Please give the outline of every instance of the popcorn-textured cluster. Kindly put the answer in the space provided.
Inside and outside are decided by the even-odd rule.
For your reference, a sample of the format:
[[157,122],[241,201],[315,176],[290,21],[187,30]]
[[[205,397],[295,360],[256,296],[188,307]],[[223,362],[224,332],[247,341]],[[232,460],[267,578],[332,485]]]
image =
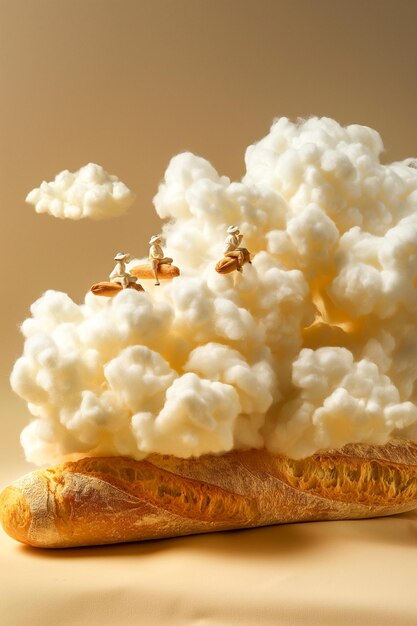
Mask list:
[[[23,322],[24,354],[17,362],[11,377],[12,387],[27,401],[35,420],[23,431],[22,442],[28,459],[36,463],[53,462],[68,454],[125,454],[139,459],[152,451],[185,457],[240,448],[263,447],[300,458],[323,448],[339,447],[348,442],[384,443],[392,434],[417,437],[417,171],[408,161],[381,165],[382,140],[375,130],[354,124],[345,128],[327,117],[294,123],[283,117],[274,123],[269,134],[246,152],[247,173],[240,183],[221,176],[206,160],[188,153],[173,157],[154,201],[159,217],[169,219],[163,229],[167,251],[181,268],[181,276],[156,288],[145,284],[148,294],[125,289],[113,299],[97,298],[90,293],[79,307],[66,294],[49,291],[32,306],[32,317]],[[246,246],[254,255],[253,264],[245,266],[242,274],[217,275],[213,267],[221,256],[227,225],[239,224]]]
[[34,206],[37,213],[46,213],[59,218],[77,220],[84,218],[90,218],[96,220],[118,217],[126,212],[134,202],[136,196],[116,176],[108,174],[100,165],[90,163],[74,173],[66,170],[58,174],[52,182],[42,182],[41,186],[32,190],[26,197],[26,201]]

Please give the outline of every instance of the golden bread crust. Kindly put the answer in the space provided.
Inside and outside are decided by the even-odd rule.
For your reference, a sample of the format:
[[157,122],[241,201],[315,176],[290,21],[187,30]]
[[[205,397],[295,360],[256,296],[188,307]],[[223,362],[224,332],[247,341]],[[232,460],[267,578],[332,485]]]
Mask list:
[[51,548],[124,542],[292,522],[373,517],[403,512],[417,507],[417,442],[392,441],[384,446],[350,445],[341,450],[319,453],[302,460],[293,460],[261,450],[235,451],[221,455],[207,455],[199,458],[183,459],[155,454],[142,461],[121,457],[90,457],[28,474],[9,487],[0,495],[0,514],[4,529],[15,539],[33,546]]
[[[163,263],[158,265],[157,274],[159,279],[171,279],[176,277],[180,275],[180,269],[174,265],[166,263]],[[146,264],[141,264],[134,267],[129,270],[131,274],[139,279],[154,279],[153,269],[151,263],[144,263]]]

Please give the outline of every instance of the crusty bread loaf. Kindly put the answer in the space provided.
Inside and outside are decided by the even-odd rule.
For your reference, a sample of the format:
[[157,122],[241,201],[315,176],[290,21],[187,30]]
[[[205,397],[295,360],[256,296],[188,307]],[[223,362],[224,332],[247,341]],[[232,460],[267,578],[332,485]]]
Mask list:
[[[94,284],[90,289],[91,292],[98,296],[113,297],[123,290],[122,284],[118,283],[106,281],[105,281]],[[143,287],[138,283],[136,284],[131,284],[129,288],[133,288],[137,291],[144,291]]]
[[[159,279],[171,279],[176,277],[180,275],[180,269],[172,264],[164,263],[158,266],[157,273]],[[152,265],[149,263],[145,263],[131,268],[129,271],[132,275],[137,277],[139,279],[153,279],[154,277]]]
[[[216,271],[221,274],[227,274],[233,272],[239,268],[239,263],[237,257],[229,256],[223,256],[218,262],[215,267]],[[243,259],[243,265],[250,262],[251,256],[248,250],[242,247]]]
[[152,455],[142,462],[120,457],[92,457],[28,474],[7,488],[0,496],[0,507],[2,524],[7,533],[19,541],[38,547],[54,548],[123,542],[301,521],[363,518],[403,512],[417,507],[417,443],[395,440],[384,446],[350,445],[339,451],[319,453],[306,459],[297,461],[268,453],[264,450],[235,451],[221,455],[208,455],[195,459],[182,459],[170,456]]

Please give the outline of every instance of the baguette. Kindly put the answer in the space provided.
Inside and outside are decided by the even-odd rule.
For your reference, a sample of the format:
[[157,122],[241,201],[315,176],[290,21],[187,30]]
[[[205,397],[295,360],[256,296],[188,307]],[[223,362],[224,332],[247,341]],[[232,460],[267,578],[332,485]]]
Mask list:
[[353,444],[336,451],[321,452],[302,460],[293,460],[261,450],[235,451],[219,455],[208,455],[198,458],[182,459],[171,456],[152,455],[141,461],[120,457],[90,457],[28,474],[5,489],[0,497],[0,516],[5,531],[17,540],[35,547],[59,548],[135,541],[302,521],[366,518],[404,512],[417,507],[417,442],[393,440],[383,446]]
[[[90,289],[91,292],[98,296],[110,297],[114,297],[118,293],[124,289],[120,283],[109,282],[107,281],[101,281],[103,282],[95,283]],[[133,284],[128,288],[132,288],[138,291],[144,291],[143,287],[139,283]]]
[[[179,268],[171,264],[166,263],[158,264],[157,274],[159,279],[171,279],[176,277],[180,275],[180,271]],[[133,266],[129,271],[132,275],[137,277],[139,279],[153,279],[154,277],[152,265],[149,263]]]

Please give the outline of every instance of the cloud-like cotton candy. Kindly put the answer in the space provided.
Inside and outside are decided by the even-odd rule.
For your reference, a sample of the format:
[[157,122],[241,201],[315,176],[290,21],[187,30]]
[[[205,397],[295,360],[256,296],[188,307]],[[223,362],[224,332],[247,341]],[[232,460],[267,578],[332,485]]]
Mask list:
[[76,172],[62,171],[55,177],[54,181],[48,182],[44,181],[39,187],[32,190],[26,197],[26,201],[34,206],[37,213],[46,213],[59,218],[77,220],[84,218],[90,218],[95,220],[106,219],[120,216],[128,210],[135,200],[135,195],[116,176],[109,174],[99,165],[90,163]]
[[281,412],[281,417],[269,439],[269,447],[296,457],[310,454],[319,449],[333,447],[340,447],[348,443],[359,442],[374,444],[386,443],[387,431],[406,428],[417,420],[417,408],[412,402],[401,402],[398,390],[392,383],[389,378],[381,373],[376,364],[366,359],[355,362],[352,353],[344,348],[334,347],[324,347],[315,351],[306,349],[302,350],[293,365],[293,384],[298,391],[297,399],[284,405]]
[[[79,306],[64,293],[48,291],[31,307],[31,317],[21,325],[26,345],[11,374],[11,386],[26,400],[34,420],[24,429],[21,439],[27,458],[36,463],[54,462],[67,455],[121,454],[140,459],[152,452],[186,457],[245,448],[265,448],[297,458],[351,442],[384,443],[392,436],[417,437],[417,172],[411,159],[386,165],[380,162],[383,143],[377,131],[358,125],[343,127],[329,118],[315,118],[294,123],[283,117],[274,123],[267,137],[246,149],[246,175],[236,183],[221,175],[204,159],[185,152],[172,158],[153,202],[160,217],[167,220],[162,230],[166,252],[182,270],[180,276],[157,287],[143,284],[148,293],[125,289],[112,299],[98,298],[89,293]],[[222,253],[228,225],[238,224],[253,258],[240,274],[219,275],[214,268]],[[63,184],[58,199],[64,207]]]
[[235,388],[229,385],[200,378],[195,373],[188,373],[177,379],[167,391],[165,406],[155,418],[151,413],[138,413],[132,417],[132,426],[140,450],[151,452],[157,449],[161,453],[178,455],[183,457],[198,456],[205,453],[222,452],[232,449],[234,444],[233,431],[234,422],[241,409]]

